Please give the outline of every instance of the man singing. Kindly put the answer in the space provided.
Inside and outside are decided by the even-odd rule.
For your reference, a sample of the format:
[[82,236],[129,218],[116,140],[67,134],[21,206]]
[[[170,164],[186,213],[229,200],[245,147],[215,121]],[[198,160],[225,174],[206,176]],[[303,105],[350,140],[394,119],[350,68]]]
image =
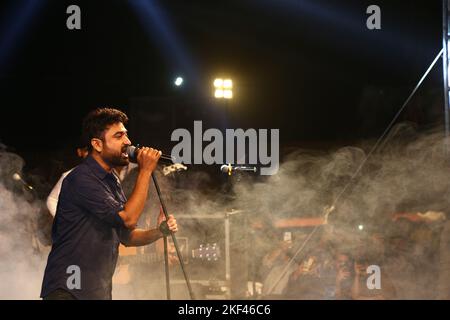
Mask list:
[[119,110],[107,108],[91,111],[83,121],[83,133],[89,143],[89,154],[84,162],[71,171],[63,181],[52,230],[52,248],[48,258],[43,281],[41,296],[44,300],[61,299],[112,299],[112,280],[118,256],[119,243],[129,246],[141,246],[149,244],[170,233],[178,230],[175,218],[170,214],[168,221],[163,221],[157,229],[144,230],[135,228],[143,209],[148,192],[151,175],[157,164],[162,152],[151,148],[141,148],[137,158],[139,172],[133,192],[127,201],[119,180],[112,168],[128,165],[129,161],[126,151],[130,143],[125,126],[128,120],[127,116]]

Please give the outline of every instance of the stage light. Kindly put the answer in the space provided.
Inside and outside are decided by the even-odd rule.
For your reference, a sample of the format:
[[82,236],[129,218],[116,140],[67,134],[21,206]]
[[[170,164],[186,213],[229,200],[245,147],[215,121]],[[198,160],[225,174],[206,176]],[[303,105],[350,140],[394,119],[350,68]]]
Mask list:
[[232,87],[232,80],[230,79],[225,79],[223,82],[223,87],[226,89],[231,89]]
[[232,99],[233,95],[232,90],[224,90],[223,93],[223,97],[226,99]]
[[214,80],[214,87],[217,89],[222,87],[223,85],[223,79],[218,78]]
[[215,89],[214,97],[219,99],[221,98],[228,99],[232,99],[233,97],[233,90],[232,92],[233,83],[231,79],[227,79],[217,78],[213,82]]
[[177,77],[175,81],[174,82],[175,85],[177,86],[181,86],[183,83],[183,78],[181,77]]
[[215,92],[215,98],[223,98],[224,96],[224,91],[221,89],[216,89]]
[[364,229],[364,226],[362,225],[358,225],[358,229],[361,231],[365,230]]

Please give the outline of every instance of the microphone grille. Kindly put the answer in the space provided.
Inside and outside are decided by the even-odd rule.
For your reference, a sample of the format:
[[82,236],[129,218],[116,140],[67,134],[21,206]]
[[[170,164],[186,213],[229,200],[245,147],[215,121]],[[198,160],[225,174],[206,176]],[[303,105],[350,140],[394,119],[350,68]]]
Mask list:
[[127,147],[127,153],[131,162],[136,162],[137,160],[137,153],[136,155],[137,148],[134,146],[132,145]]

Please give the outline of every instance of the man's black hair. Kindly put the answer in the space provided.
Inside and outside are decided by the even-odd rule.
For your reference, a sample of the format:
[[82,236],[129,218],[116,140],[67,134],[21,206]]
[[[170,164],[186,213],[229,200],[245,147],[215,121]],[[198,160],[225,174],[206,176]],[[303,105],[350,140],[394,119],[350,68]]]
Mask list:
[[126,114],[119,110],[112,108],[97,108],[89,113],[83,120],[82,131],[82,139],[87,145],[89,151],[93,150],[92,149],[91,141],[94,137],[100,139],[104,142],[105,135],[105,131],[112,125],[118,123],[123,123],[124,125],[128,122],[128,118]]

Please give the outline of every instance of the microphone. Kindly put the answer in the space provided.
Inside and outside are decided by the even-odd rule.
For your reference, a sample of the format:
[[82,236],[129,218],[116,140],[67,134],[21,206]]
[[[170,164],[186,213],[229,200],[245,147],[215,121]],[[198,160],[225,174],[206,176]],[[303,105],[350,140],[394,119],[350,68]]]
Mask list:
[[233,166],[230,164],[226,165],[222,165],[220,169],[222,171],[220,172],[228,173],[228,175],[230,175],[235,171],[241,171],[256,172],[258,168],[254,167],[242,166]]
[[27,184],[18,173],[14,173],[12,177],[13,179],[13,180],[22,182],[24,186],[31,190],[33,190],[33,187]]
[[[132,146],[128,146],[127,149],[126,154],[127,152],[128,156],[130,162],[137,163],[137,156],[139,151],[141,147],[139,145],[135,146],[131,145]],[[163,154],[159,158],[168,161],[172,162],[173,164],[174,160],[171,156]]]

